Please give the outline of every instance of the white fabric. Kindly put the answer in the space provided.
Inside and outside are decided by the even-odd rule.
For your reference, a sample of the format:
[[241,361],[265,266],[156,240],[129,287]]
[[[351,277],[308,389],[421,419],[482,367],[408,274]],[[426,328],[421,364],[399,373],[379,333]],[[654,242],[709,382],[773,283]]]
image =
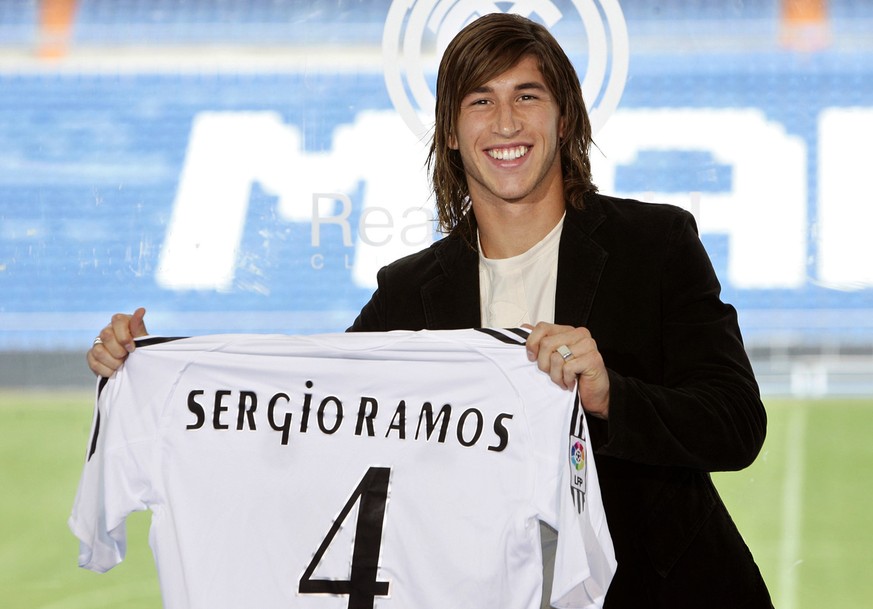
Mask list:
[[[125,549],[124,519],[134,510],[152,510],[151,537],[165,608],[344,609],[348,607],[531,609],[539,606],[542,581],[538,518],[560,530],[553,600],[556,607],[600,607],[615,569],[614,552],[602,508],[594,461],[586,445],[583,469],[570,449],[589,436],[574,391],[563,391],[526,359],[522,336],[502,330],[498,339],[482,330],[311,336],[237,335],[143,341],[115,377],[102,383],[96,402],[94,429],[69,524],[80,541],[80,566],[103,572],[123,560]],[[374,592],[333,589],[333,593],[300,591],[301,580],[351,580],[378,587]],[[313,581],[315,587],[342,585]],[[382,496],[376,480],[388,485]]]
[[552,322],[554,318],[558,255],[558,251],[563,224],[563,218],[541,241],[522,254],[507,259],[488,259],[480,251],[479,262],[480,294],[480,308],[482,327],[517,327],[523,324],[534,324],[540,321]]
[[[534,324],[540,321],[554,323],[554,315],[559,247],[564,218],[536,245],[521,255],[507,259],[488,259],[479,246],[480,312],[482,325],[486,327],[503,328],[516,327],[525,324]],[[550,527],[542,523],[540,527],[545,584],[540,609],[549,609],[551,591],[550,582],[554,572],[554,562],[557,543],[557,533]]]

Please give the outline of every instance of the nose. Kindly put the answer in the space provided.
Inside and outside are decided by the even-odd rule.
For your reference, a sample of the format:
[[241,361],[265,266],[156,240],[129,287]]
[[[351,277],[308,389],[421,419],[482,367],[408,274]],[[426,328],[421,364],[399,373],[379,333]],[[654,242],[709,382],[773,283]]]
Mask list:
[[517,133],[521,128],[519,118],[512,108],[511,104],[500,104],[497,108],[494,126],[495,132],[503,136],[511,136]]

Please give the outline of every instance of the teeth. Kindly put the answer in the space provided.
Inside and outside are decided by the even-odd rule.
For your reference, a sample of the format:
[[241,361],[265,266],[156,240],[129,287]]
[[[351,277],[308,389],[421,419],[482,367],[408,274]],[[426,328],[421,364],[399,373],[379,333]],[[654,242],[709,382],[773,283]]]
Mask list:
[[497,160],[515,160],[525,155],[528,150],[528,146],[518,146],[513,148],[492,149],[487,152],[491,157]]

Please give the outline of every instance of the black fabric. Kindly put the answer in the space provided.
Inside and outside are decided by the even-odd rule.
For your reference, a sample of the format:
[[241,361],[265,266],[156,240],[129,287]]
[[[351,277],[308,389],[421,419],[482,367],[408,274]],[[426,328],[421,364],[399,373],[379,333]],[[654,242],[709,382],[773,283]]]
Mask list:
[[[642,609],[648,607],[765,608],[773,606],[759,570],[711,482],[709,472],[745,468],[755,459],[764,441],[767,419],[738,327],[735,309],[720,300],[720,284],[698,236],[693,216],[679,208],[591,194],[583,211],[568,209],[560,241],[555,323],[588,327],[603,356],[611,381],[609,421],[589,419],[606,512],[619,565],[605,607]],[[377,289],[349,331],[371,331],[468,328],[480,326],[478,254],[460,239],[448,237],[420,252],[397,261],[379,271]]]

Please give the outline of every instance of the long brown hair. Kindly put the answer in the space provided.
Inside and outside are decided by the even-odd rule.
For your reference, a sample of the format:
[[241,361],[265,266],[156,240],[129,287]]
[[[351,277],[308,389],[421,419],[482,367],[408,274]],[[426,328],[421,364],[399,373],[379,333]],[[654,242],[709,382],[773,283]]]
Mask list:
[[589,152],[592,143],[591,126],[582,95],[579,78],[567,55],[546,28],[530,20],[514,14],[495,13],[483,16],[462,29],[449,44],[440,62],[436,90],[435,125],[427,163],[430,171],[440,227],[447,233],[460,233],[468,240],[472,239],[476,220],[468,214],[469,192],[460,152],[449,147],[450,136],[455,133],[462,99],[473,90],[511,68],[524,58],[530,56],[536,57],[547,86],[555,97],[565,124],[565,136],[560,145],[560,154],[565,200],[568,206],[582,209],[584,194],[598,190],[591,180]]

